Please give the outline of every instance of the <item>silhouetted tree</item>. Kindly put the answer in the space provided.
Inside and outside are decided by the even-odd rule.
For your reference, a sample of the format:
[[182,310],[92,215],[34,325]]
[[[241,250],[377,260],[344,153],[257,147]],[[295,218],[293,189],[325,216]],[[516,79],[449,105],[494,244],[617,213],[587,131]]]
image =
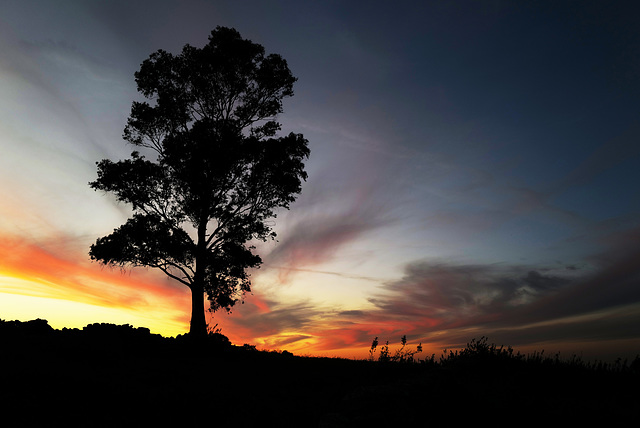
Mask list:
[[191,335],[206,335],[204,293],[208,296],[211,310],[229,309],[251,288],[247,268],[258,267],[262,262],[249,241],[274,239],[275,235],[268,220],[275,217],[277,209],[289,207],[301,190],[302,181],[307,179],[303,161],[309,156],[308,141],[300,134],[276,135],[281,127],[275,116],[282,111],[282,98],[292,96],[295,81],[284,59],[276,54],[265,55],[263,46],[244,39],[235,29],[216,27],[203,49],[186,45],[177,56],[160,49],[144,61],[135,76],[138,90],[149,102],[134,102],[123,136],[126,141],[147,151],[148,159],[136,150],[129,159],[115,162],[106,159],[98,162],[98,179],[90,183],[91,188],[113,193],[118,200],[133,205],[133,216],[111,234],[98,239],[89,251],[92,259],[111,266],[144,266],[158,268],[170,277],[190,288],[192,293]]

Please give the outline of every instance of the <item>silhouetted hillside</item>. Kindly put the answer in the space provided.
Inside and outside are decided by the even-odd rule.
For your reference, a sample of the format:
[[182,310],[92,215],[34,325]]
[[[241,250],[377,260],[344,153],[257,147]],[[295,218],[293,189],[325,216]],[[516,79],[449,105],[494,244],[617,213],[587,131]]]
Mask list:
[[[396,426],[410,423],[420,427],[442,422],[454,425],[492,423],[526,425],[536,422],[605,422],[609,425],[637,415],[640,400],[638,364],[609,366],[547,358],[538,353],[527,357],[512,354],[511,350],[488,345],[486,340],[474,341],[462,351],[425,359],[421,362],[361,361],[343,359],[298,357],[288,352],[257,351],[253,346],[234,346],[222,334],[211,334],[207,342],[193,342],[186,336],[167,338],[152,334],[146,329],[95,323],[82,329],[53,330],[44,319],[26,322],[0,321],[1,402],[5,420],[15,420],[14,426],[162,426],[177,425],[313,427]],[[188,395],[194,383],[201,385],[198,396]]]

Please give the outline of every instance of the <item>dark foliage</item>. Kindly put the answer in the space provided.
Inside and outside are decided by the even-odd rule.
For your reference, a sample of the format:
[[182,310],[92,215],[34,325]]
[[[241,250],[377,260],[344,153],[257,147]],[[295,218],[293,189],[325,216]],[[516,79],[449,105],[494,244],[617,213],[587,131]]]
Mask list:
[[0,320],[0,336],[5,338],[8,337],[30,337],[34,336],[38,337],[47,336],[54,332],[53,328],[48,323],[48,321],[41,319],[37,319],[24,322],[15,320],[13,321]]
[[130,159],[115,162],[107,159],[98,162],[98,178],[89,185],[93,188],[114,194],[118,201],[131,204],[134,215],[110,235],[99,238],[90,250],[90,258],[110,266],[129,267],[143,266],[157,268],[173,279],[189,287],[193,295],[191,333],[205,336],[204,293],[208,297],[211,310],[230,309],[250,288],[248,269],[260,267],[261,259],[248,242],[275,238],[271,223],[278,209],[287,209],[301,191],[301,184],[307,177],[303,163],[309,155],[307,140],[300,134],[276,135],[281,128],[275,117],[282,112],[282,98],[292,96],[295,79],[283,58],[275,54],[265,55],[263,46],[244,39],[232,28],[216,27],[203,49],[187,45],[176,55],[159,49],[144,61],[135,76],[138,90],[149,102],[134,102],[124,133],[124,140],[153,156],[150,160],[138,151],[133,152]]
[[[637,415],[640,375],[633,364],[602,366],[584,364],[575,360],[562,361],[556,357],[519,356],[506,348],[489,345],[485,338],[471,341],[465,349],[415,361],[360,361],[332,358],[299,357],[287,352],[259,351],[252,345],[234,346],[219,332],[211,332],[207,341],[195,341],[188,335],[166,338],[127,325],[93,324],[83,329],[52,330],[43,319],[30,322],[0,321],[0,385],[0,400],[5,420],[16,420],[15,426],[191,426],[208,423],[223,427],[247,427],[276,425],[282,427],[353,427],[379,425],[477,424],[488,421],[507,424],[568,423],[572,426],[599,423],[615,425]],[[179,394],[175,391],[197,391],[197,394]]]

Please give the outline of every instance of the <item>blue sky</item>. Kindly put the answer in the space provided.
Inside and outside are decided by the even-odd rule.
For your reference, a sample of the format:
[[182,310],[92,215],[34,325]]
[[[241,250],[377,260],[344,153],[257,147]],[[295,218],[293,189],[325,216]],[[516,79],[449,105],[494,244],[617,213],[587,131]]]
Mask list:
[[[280,240],[260,248],[265,264],[254,275],[254,294],[231,315],[215,315],[232,340],[320,353],[349,354],[368,347],[374,335],[392,341],[407,333],[410,340],[438,347],[461,345],[479,333],[506,344],[602,355],[608,351],[632,356],[640,352],[640,194],[639,94],[640,36],[636,27],[637,6],[632,2],[510,2],[504,1],[398,2],[108,1],[26,1],[0,1],[0,187],[5,195],[0,205],[0,231],[7,243],[23,242],[85,269],[88,245],[125,221],[130,211],[86,186],[95,176],[95,161],[125,158],[131,150],[120,137],[132,102],[137,97],[133,75],[142,61],[158,48],[176,52],[186,43],[201,47],[215,25],[228,26],[285,58],[299,79],[280,119],[284,131],[302,132],[310,142],[309,178],[298,201],[275,221]],[[101,305],[131,311],[135,323],[148,323],[160,331],[177,331],[188,323],[188,309],[171,306],[172,328],[163,325],[163,312],[140,309],[114,296]],[[5,271],[0,293],[17,294],[11,274],[25,264],[0,253],[0,268]],[[61,298],[55,279],[49,279],[50,294],[59,300],[84,302],[83,293],[99,296],[99,288],[84,292],[80,283]],[[0,317],[47,318],[24,303],[20,310],[0,305]],[[179,288],[158,275],[143,273],[169,290]],[[121,295],[138,292],[123,285]],[[25,284],[20,295],[34,295]]]

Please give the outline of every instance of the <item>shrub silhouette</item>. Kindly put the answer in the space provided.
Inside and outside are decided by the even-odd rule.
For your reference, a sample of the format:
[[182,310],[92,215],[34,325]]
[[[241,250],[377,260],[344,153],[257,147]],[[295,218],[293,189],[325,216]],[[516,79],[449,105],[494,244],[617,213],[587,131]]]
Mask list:
[[[535,366],[568,370],[583,370],[605,372],[619,372],[640,374],[640,354],[630,362],[618,358],[613,364],[601,361],[586,361],[575,355],[563,360],[559,353],[552,355],[545,355],[544,350],[536,351],[526,355],[515,351],[511,346],[497,345],[489,342],[487,336],[482,336],[478,339],[473,338],[461,350],[444,350],[437,360],[435,353],[423,359],[414,359],[415,354],[422,353],[422,345],[418,344],[415,351],[407,349],[406,335],[401,338],[401,347],[392,354],[390,350],[388,340],[380,349],[377,362],[419,363],[423,365],[438,366],[458,366],[506,367],[516,365],[531,367]],[[369,350],[369,361],[376,361],[375,355],[379,344],[379,338],[375,337]]]
[[[401,336],[401,348],[397,350],[391,356],[389,349],[389,342],[387,341],[381,349],[378,357],[378,361],[383,363],[388,362],[408,363],[415,362],[414,355],[422,352],[422,344],[417,345],[415,352],[406,348],[407,340],[406,335]],[[375,361],[375,354],[378,344],[378,337],[375,337],[369,351],[369,361]]]
[[7,321],[0,319],[0,332],[3,336],[10,335],[33,336],[44,336],[52,334],[54,330],[48,323],[48,321],[43,319],[38,319],[22,322],[17,320],[11,321]]
[[110,338],[122,338],[145,337],[151,336],[150,329],[143,327],[136,328],[128,324],[119,325],[108,323],[92,323],[94,324],[89,324],[83,328],[83,332],[90,336]]

